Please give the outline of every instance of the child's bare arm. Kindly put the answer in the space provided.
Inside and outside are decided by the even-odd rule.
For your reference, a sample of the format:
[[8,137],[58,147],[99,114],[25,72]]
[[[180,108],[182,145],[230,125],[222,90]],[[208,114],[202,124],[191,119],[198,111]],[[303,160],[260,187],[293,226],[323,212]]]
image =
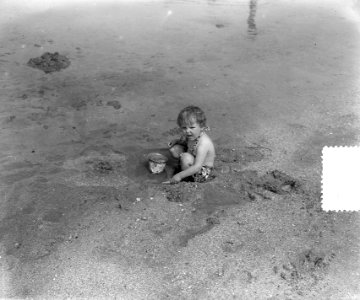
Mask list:
[[170,148],[177,144],[178,140],[179,139],[175,139],[171,140],[168,144],[169,149]]
[[168,147],[170,148],[177,144],[179,145],[186,146],[187,142],[186,143],[186,138],[183,136],[179,137],[181,138],[177,138],[172,140],[168,143]]

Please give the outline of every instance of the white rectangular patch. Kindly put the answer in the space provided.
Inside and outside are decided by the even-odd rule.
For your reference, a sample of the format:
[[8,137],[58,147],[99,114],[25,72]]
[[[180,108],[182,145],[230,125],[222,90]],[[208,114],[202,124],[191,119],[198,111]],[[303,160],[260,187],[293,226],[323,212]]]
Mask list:
[[360,147],[324,147],[322,153],[322,209],[325,211],[360,211]]

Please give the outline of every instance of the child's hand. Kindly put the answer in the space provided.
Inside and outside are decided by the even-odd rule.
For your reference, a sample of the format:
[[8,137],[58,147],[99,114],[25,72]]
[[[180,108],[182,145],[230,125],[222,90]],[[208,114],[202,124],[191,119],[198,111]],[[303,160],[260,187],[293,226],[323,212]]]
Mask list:
[[172,147],[176,144],[177,140],[173,140],[168,143],[168,147],[171,148]]
[[173,184],[179,183],[181,181],[181,177],[177,174],[175,175],[170,179],[170,183]]

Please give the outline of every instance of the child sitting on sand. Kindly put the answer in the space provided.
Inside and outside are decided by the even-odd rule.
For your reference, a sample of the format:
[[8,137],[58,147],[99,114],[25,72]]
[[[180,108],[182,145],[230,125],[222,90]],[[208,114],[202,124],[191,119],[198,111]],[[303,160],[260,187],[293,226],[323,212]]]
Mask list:
[[180,159],[181,172],[177,173],[170,179],[170,183],[177,183],[187,177],[192,176],[195,181],[202,182],[209,178],[214,167],[215,151],[214,145],[209,136],[205,132],[206,128],[206,117],[203,111],[199,107],[193,106],[188,106],[180,111],[177,120],[178,126],[182,129],[183,133],[180,138],[172,141],[168,144],[170,152],[174,158]]

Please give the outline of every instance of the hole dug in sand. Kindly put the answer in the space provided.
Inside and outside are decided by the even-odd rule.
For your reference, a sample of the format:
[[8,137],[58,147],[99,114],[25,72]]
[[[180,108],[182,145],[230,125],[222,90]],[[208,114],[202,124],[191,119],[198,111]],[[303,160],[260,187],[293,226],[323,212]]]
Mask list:
[[222,175],[218,175],[213,182],[200,183],[184,182],[174,185],[163,186],[162,189],[166,194],[167,199],[171,202],[192,202],[196,201],[197,206],[201,207],[206,210],[214,211],[217,207],[242,204],[260,199],[271,199],[276,195],[282,195],[294,193],[303,193],[301,183],[297,180],[288,175],[283,172],[276,170],[270,171],[260,177],[256,171],[252,170],[245,170],[245,171]]

